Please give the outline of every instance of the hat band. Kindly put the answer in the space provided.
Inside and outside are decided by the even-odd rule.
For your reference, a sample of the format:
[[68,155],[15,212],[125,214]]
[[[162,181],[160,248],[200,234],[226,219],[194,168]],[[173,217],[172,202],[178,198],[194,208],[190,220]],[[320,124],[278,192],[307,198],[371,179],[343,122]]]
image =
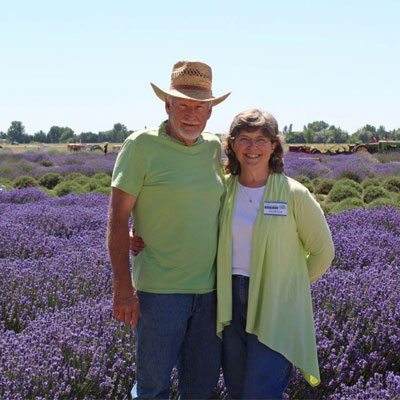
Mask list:
[[170,89],[176,90],[179,91],[196,91],[200,92],[209,93],[212,97],[212,93],[208,88],[200,87],[202,86],[190,85],[172,85],[171,83]]

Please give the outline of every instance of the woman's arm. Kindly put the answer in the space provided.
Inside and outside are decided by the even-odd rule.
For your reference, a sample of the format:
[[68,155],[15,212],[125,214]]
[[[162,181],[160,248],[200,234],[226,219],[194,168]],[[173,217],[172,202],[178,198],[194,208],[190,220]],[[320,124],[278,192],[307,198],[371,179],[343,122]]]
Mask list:
[[308,254],[307,261],[307,265],[310,282],[313,282],[320,278],[326,272],[334,257],[334,247],[330,231],[326,220],[321,208],[317,202],[307,190],[300,193],[295,197],[295,215],[299,236]]

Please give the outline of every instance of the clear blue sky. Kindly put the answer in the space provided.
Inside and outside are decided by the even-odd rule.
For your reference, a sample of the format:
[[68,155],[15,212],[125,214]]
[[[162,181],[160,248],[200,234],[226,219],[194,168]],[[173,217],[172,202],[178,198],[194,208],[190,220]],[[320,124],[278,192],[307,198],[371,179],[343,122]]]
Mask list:
[[275,114],[281,128],[292,123],[294,129],[301,130],[304,124],[317,120],[324,120],[352,133],[367,123],[392,129],[400,128],[400,0],[346,0],[216,1],[170,1],[100,0],[38,1],[17,0],[0,2],[0,131],[7,131],[12,120],[22,121],[28,133],[33,134],[41,129],[47,132],[52,125],[71,127],[75,132],[109,130],[117,121],[134,130],[158,125],[165,117],[163,105],[150,88],[150,80],[166,90],[169,86],[171,68],[175,61],[184,59],[205,61],[212,66],[214,75],[213,90],[216,96],[232,90],[231,96],[214,110],[206,130],[223,133],[227,130],[234,115],[245,109],[257,107]]

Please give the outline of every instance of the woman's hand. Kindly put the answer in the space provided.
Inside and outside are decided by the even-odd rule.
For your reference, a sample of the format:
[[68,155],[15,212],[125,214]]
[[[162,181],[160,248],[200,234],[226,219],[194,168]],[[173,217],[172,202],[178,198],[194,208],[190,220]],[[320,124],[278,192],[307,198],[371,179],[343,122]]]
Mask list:
[[144,249],[145,245],[142,238],[138,236],[135,236],[135,228],[136,227],[132,226],[129,236],[130,249],[133,255],[136,256]]

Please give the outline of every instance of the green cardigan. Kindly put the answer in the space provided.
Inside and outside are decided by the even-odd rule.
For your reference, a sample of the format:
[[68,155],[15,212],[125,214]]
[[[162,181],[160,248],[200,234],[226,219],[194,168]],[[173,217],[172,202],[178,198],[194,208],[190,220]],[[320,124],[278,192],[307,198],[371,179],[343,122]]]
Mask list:
[[[315,386],[320,383],[310,286],[310,282],[315,281],[322,276],[329,266],[334,256],[334,248],[330,232],[321,208],[304,186],[283,174],[271,174],[268,179],[262,201],[287,202],[287,216],[278,216],[264,215],[263,202],[259,210],[253,231],[252,241],[251,276],[250,280],[246,331],[257,336],[262,343],[285,356],[291,363],[299,368],[310,385]],[[232,318],[232,228],[238,176],[228,176],[220,214],[219,248],[217,258],[217,292],[218,296],[217,333],[221,338],[225,326],[229,325]]]

